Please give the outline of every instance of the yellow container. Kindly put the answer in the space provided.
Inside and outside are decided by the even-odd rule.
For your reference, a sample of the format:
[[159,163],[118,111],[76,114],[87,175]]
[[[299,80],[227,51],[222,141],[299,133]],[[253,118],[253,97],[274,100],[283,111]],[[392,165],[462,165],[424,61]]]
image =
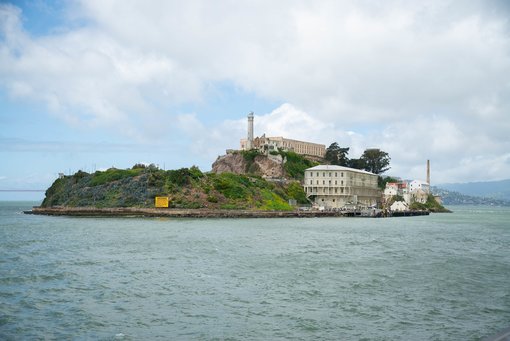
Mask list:
[[155,197],[155,207],[158,208],[168,208],[169,206],[169,198],[167,197]]

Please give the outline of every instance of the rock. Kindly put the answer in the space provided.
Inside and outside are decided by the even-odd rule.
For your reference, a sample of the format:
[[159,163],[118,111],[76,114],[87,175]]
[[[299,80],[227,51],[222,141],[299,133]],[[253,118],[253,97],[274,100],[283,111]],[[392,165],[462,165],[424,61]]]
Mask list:
[[283,161],[280,155],[271,156],[262,155],[258,155],[253,158],[253,161],[247,159],[240,153],[231,153],[220,157],[212,164],[212,172],[217,173],[231,172],[237,174],[248,174],[246,173],[254,174],[265,177],[277,178],[281,178],[285,176],[285,173],[283,165]]
[[242,154],[238,153],[226,154],[228,155],[219,156],[216,161],[212,165],[212,172],[216,173],[220,173],[229,172],[237,174],[244,174],[247,167],[247,163]]

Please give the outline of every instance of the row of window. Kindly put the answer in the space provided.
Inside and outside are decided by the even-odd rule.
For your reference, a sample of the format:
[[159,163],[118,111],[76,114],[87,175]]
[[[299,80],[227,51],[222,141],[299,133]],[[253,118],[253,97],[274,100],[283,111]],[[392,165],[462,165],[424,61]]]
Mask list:
[[[306,188],[306,192],[312,194],[333,194],[333,192],[324,188],[320,188],[314,191],[313,188]],[[334,194],[344,194],[344,188],[334,188]]]
[[[344,186],[344,182],[342,179],[340,182],[340,185]],[[338,185],[338,181],[336,179],[334,182],[334,185]],[[329,180],[328,183],[328,185],[332,185],[332,180]],[[324,185],[326,184],[326,180],[322,180],[322,184]],[[310,185],[313,185],[313,180],[310,180]],[[319,180],[316,180],[316,184],[319,185]]]
[[[338,177],[338,172],[328,172],[329,175],[327,176],[332,177],[332,174],[334,174],[334,177]],[[322,177],[326,177],[326,172],[322,172]],[[316,177],[318,177],[320,176],[320,172],[316,172]],[[312,177],[313,177],[313,172],[309,172],[309,176]],[[344,173],[342,172],[340,172],[340,177],[343,177],[344,175]]]

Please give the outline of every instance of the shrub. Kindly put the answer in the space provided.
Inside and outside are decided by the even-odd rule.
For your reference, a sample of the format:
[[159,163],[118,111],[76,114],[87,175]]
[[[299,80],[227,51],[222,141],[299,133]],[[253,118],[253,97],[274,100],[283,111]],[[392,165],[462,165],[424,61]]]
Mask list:
[[146,165],[141,163],[139,163],[135,164],[132,168],[133,169],[145,169],[146,167]]
[[241,175],[237,175],[230,173],[223,173],[213,178],[214,186],[215,189],[222,194],[227,198],[232,199],[240,199],[244,198],[249,194],[246,187],[250,185],[250,180],[246,177]]
[[96,186],[115,181],[130,177],[133,177],[141,173],[141,169],[132,169],[124,170],[111,168],[103,172],[97,170],[93,175],[90,184],[92,186]]
[[218,198],[214,196],[208,196],[207,199],[208,202],[214,203],[218,203]]
[[285,165],[284,163],[284,168],[289,177],[296,179],[302,180],[304,177],[304,171],[308,168],[315,166],[317,163],[311,161],[300,155],[293,152],[279,152],[286,160]]
[[294,199],[299,203],[304,204],[308,202],[306,195],[303,189],[303,188],[299,182],[293,182],[288,186],[287,190],[288,196],[293,199]]
[[293,210],[292,206],[291,206],[284,200],[273,192],[270,191],[266,189],[262,189],[261,194],[263,199],[262,204],[259,208],[259,209],[264,210],[279,210],[284,211]]

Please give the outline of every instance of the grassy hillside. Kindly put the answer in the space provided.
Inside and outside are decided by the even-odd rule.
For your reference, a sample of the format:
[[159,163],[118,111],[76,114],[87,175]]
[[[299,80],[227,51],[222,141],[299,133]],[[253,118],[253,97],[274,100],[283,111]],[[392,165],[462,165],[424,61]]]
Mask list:
[[97,207],[154,207],[154,196],[170,196],[170,207],[179,208],[211,208],[234,209],[279,210],[292,210],[287,200],[294,199],[301,203],[306,203],[306,197],[298,182],[292,182],[285,184],[272,183],[253,175],[238,175],[230,173],[215,174],[211,173],[203,173],[196,167],[164,171],[153,166],[145,167],[139,165],[131,169],[118,169],[112,168],[105,171],[98,171],[91,174],[80,171],[71,176],[66,176],[56,180],[46,192],[46,197],[42,203],[42,207],[59,206],[82,207],[88,206]]

